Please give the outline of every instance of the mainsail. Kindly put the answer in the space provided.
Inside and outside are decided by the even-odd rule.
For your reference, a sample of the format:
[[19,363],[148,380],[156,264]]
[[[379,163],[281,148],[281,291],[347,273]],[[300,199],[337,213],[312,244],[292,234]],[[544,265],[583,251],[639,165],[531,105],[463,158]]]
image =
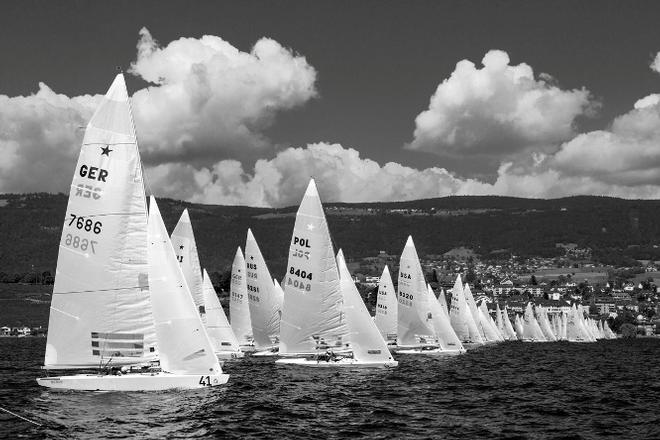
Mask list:
[[172,244],[194,301],[201,316],[204,318],[205,309],[204,296],[202,285],[202,272],[199,260],[195,238],[188,210],[185,208],[174,230],[171,235]]
[[397,335],[397,300],[396,295],[389,270],[386,264],[379,281],[375,318],[375,322],[381,334],[386,341],[396,341]]
[[[438,344],[442,350],[449,351],[464,351],[464,348],[460,340],[453,329],[451,325],[449,316],[447,312],[443,307],[439,299],[437,299],[430,285],[427,285],[427,299],[431,316],[431,322],[433,326]],[[445,296],[441,291],[440,296]]]
[[547,341],[534,315],[532,304],[528,303],[524,313],[522,326],[523,328],[523,335],[522,339],[525,341],[543,342]]
[[547,312],[542,306],[537,306],[537,312],[538,322],[543,333],[543,334],[547,341],[557,341],[557,336],[553,330],[548,317]]
[[123,75],[118,74],[87,126],[72,183],[60,244],[49,322],[49,328],[44,364],[46,368],[84,368],[97,367],[112,360],[112,365],[132,364],[156,359],[158,355],[148,277],[147,214],[141,163],[132,119],[130,106]]
[[481,301],[481,302],[478,308],[478,313],[484,329],[484,332],[488,341],[502,341],[503,337],[498,330],[489,313],[485,301]]
[[151,295],[153,307],[153,314],[159,346],[160,365],[164,372],[179,374],[201,374],[210,375],[222,373],[213,348],[191,295],[173,248],[154,197],[151,196],[148,225],[149,283],[151,287]]
[[508,312],[508,307],[507,309],[506,305],[502,311],[503,320],[505,329],[509,340],[515,340],[518,338],[516,333],[510,320]]
[[250,319],[256,348],[261,350],[273,347],[279,343],[280,325],[283,297],[282,289],[276,289],[267,266],[256,241],[250,229],[248,228],[245,251],[247,275],[247,289],[249,304]]
[[223,351],[238,351],[240,345],[231,327],[206,270],[204,268],[203,273],[203,285],[204,300],[206,315],[206,320],[205,324],[209,338],[216,353]]
[[354,359],[360,362],[389,362],[394,361],[386,343],[371,317],[358,291],[347,267],[341,249],[337,256],[337,262],[340,279],[340,285],[343,298],[343,306],[348,332],[347,336]]
[[400,259],[398,285],[398,322],[397,333],[399,346],[409,346],[432,345],[435,338],[429,315],[430,310],[427,299],[426,282],[412,238],[409,235]]
[[242,252],[239,246],[236,252],[232,267],[230,289],[230,320],[232,329],[239,342],[240,345],[252,345],[253,339],[249,308],[247,286],[245,272],[246,274],[246,263]]
[[283,313],[280,328],[280,354],[304,354],[315,353],[318,348],[326,347],[343,348],[345,344],[344,340],[348,330],[343,315],[342,304],[343,300],[332,242],[316,185],[311,179],[297,212],[295,224],[290,246],[287,270],[285,277]]
[[477,325],[469,309],[468,304],[464,295],[464,288],[460,276],[458,274],[452,290],[452,297],[450,307],[450,321],[457,335],[462,342],[483,343],[483,340],[478,330]]

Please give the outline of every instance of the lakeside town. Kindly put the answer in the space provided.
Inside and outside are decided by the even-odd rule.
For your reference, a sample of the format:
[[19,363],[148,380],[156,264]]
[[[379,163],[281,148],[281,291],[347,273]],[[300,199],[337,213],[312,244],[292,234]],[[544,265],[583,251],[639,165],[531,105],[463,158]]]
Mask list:
[[[578,247],[576,243],[557,243],[556,247],[564,249],[564,255],[550,258],[510,256],[509,258],[483,260],[471,250],[466,248],[456,248],[440,255],[427,255],[420,258],[429,283],[434,290],[447,292],[452,288],[457,274],[462,274],[464,282],[471,284],[476,302],[485,301],[493,314],[497,304],[506,304],[510,312],[522,313],[529,302],[540,305],[550,313],[568,312],[573,304],[583,305],[592,319],[608,319],[614,331],[621,332],[624,324],[635,326],[634,333],[629,328],[627,336],[641,335],[650,336],[660,332],[660,303],[658,299],[660,280],[659,262],[640,259],[638,267],[617,267],[599,264],[592,260],[591,249]],[[350,261],[348,265],[357,283],[367,292],[377,288],[380,273],[386,263],[395,274],[398,269],[398,256],[381,252],[376,256]]]
[[[421,262],[429,283],[436,293],[450,290],[458,273],[471,286],[476,302],[485,301],[493,314],[497,304],[506,305],[510,312],[523,313],[528,302],[542,306],[550,313],[568,312],[573,304],[583,305],[593,319],[607,319],[614,331],[621,333],[623,324],[634,326],[634,331],[629,327],[627,336],[650,336],[660,332],[660,303],[658,299],[660,280],[660,261],[638,260],[639,265],[631,267],[617,267],[599,264],[592,259],[591,248],[580,248],[576,243],[556,243],[557,249],[563,249],[563,255],[550,258],[511,256],[484,259],[469,248],[456,248],[442,254],[421,256]],[[27,275],[15,283],[4,286],[23,286],[23,290],[29,291],[31,286],[42,286],[41,292],[35,296],[28,295],[25,300],[30,302],[29,307],[41,306],[46,317],[35,322],[22,321],[21,326],[0,321],[0,337],[44,337],[47,331],[47,307],[50,302],[50,291],[53,278],[48,272]],[[374,310],[379,278],[384,266],[388,265],[393,274],[398,272],[399,256],[380,251],[377,255],[348,261],[348,266],[365,301]],[[220,280],[217,289],[223,306],[228,306],[229,286]]]

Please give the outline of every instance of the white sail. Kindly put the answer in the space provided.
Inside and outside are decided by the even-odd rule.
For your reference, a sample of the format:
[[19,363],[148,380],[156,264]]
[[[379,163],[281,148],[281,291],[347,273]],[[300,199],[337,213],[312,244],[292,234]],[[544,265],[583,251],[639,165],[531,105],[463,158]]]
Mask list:
[[383,270],[382,274],[379,281],[375,318],[375,323],[384,339],[387,341],[395,342],[397,338],[397,311],[398,307],[396,295],[390,273],[387,264]]
[[247,275],[247,287],[250,317],[255,347],[259,350],[271,348],[279,344],[280,324],[282,309],[283,295],[281,289],[276,289],[267,266],[252,232],[248,228],[245,251]]
[[172,244],[194,301],[200,314],[204,320],[205,307],[202,283],[202,272],[199,260],[195,238],[188,210],[185,208],[174,230],[171,235]]
[[553,330],[548,317],[547,312],[543,307],[537,305],[537,311],[538,321],[544,336],[547,341],[556,341],[557,339],[555,332]]
[[371,317],[358,291],[346,265],[341,249],[337,256],[337,263],[340,279],[340,285],[343,298],[343,306],[348,332],[347,336],[354,359],[359,362],[376,363],[394,362],[386,343]]
[[505,328],[504,322],[502,318],[502,312],[499,306],[499,303],[496,303],[496,325],[501,334],[503,335],[505,339],[509,339]]
[[445,291],[441,288],[439,293],[437,299],[445,313],[449,318],[450,311],[449,307],[448,307],[445,295]]
[[523,320],[522,324],[523,330],[523,341],[541,342],[545,342],[546,340],[540,327],[534,315],[532,304],[528,303],[523,316]]
[[504,325],[505,330],[507,337],[508,340],[517,340],[518,338],[515,330],[514,329],[509,317],[508,310],[507,306],[505,305],[504,309],[502,311],[502,318]]
[[208,336],[189,290],[155,200],[152,195],[150,202],[148,229],[149,278],[153,308],[153,314],[159,346],[160,365],[163,371],[176,374],[190,374],[213,375],[222,373],[221,369]]
[[[430,285],[427,285],[427,291],[429,308],[431,315],[431,322],[433,326],[438,344],[443,351],[456,351],[461,352],[465,350],[460,340],[451,325],[449,316],[446,310],[442,307],[441,300],[437,298]],[[444,296],[442,292],[439,296]]]
[[486,330],[479,313],[477,305],[468,283],[464,283],[463,293],[472,317],[476,325],[479,334],[483,342],[487,342],[491,340],[486,336]]
[[483,326],[485,335],[487,340],[493,342],[499,342],[503,340],[502,336],[499,332],[489,313],[485,302],[481,301],[479,308],[478,313]]
[[398,319],[397,334],[399,346],[409,346],[432,345],[435,333],[429,320],[429,306],[427,301],[426,282],[412,238],[409,235],[400,259],[398,285]]
[[481,344],[484,342],[478,330],[477,324],[474,319],[468,305],[464,293],[464,288],[460,276],[458,274],[452,290],[452,298],[450,306],[450,319],[452,326],[460,340],[464,343],[468,342]]
[[520,316],[516,312],[516,315],[514,321],[514,326],[517,337],[520,341],[524,339],[524,332],[522,320]]
[[239,351],[239,343],[231,327],[206,270],[204,268],[203,273],[203,285],[204,301],[206,313],[206,320],[205,325],[215,353],[226,351]]
[[236,252],[232,267],[230,289],[230,321],[232,329],[241,346],[245,346],[252,345],[253,341],[252,328],[249,309],[247,285],[245,273],[246,273],[246,265],[244,257],[240,247],[239,247]]
[[603,325],[604,331],[608,339],[616,339],[616,335],[611,329],[607,321],[605,320],[603,323]]
[[320,198],[313,178],[308,186],[297,213],[290,247],[284,291],[285,292],[280,334],[280,354],[300,354],[315,353],[319,347],[327,347],[342,348],[347,331],[342,308],[343,295],[340,289],[338,272],[330,235]]
[[50,312],[48,336],[44,364],[46,368],[84,368],[97,367],[111,361],[113,365],[131,364],[156,359],[158,354],[148,279],[147,236],[147,215],[142,170],[126,87],[123,75],[118,74],[87,126],[73,179],[60,243],[54,287]]

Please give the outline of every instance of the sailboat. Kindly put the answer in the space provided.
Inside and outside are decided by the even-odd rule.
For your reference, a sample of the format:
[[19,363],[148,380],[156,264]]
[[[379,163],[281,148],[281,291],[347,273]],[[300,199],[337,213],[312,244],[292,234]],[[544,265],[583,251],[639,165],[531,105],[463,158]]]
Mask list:
[[616,334],[612,331],[606,319],[604,322],[603,320],[603,329],[607,339],[615,339],[617,338]]
[[516,334],[517,338],[522,341],[524,338],[524,333],[523,324],[520,315],[516,314],[514,321],[514,327]]
[[430,285],[427,285],[427,291],[429,308],[431,315],[431,322],[434,329],[437,342],[439,346],[439,351],[443,354],[461,354],[466,352],[466,351],[451,325],[450,320],[444,300],[444,294],[441,292],[437,299]]
[[[216,355],[220,359],[232,359],[241,358],[245,355],[240,351],[231,327],[227,327],[228,322],[217,296],[206,271],[202,272],[192,225],[188,210],[185,208],[171,236],[172,244],[193,299],[207,331]],[[213,316],[208,315],[211,308]]]
[[[154,202],[148,221],[141,164],[124,77],[118,74],[87,126],[73,180],[60,244],[44,365],[46,370],[100,370],[94,374],[78,374],[36,379],[39,385],[51,388],[79,390],[140,391],[206,387],[226,383],[229,375],[223,374],[217,361],[209,351],[204,331],[177,262],[164,226],[157,224],[160,217]],[[170,333],[164,324],[164,313],[176,319],[176,331]],[[163,282],[164,269],[172,271],[170,282]],[[170,312],[163,305],[175,303],[182,307]],[[114,369],[115,375],[105,374]]]
[[247,275],[246,279],[249,307],[250,319],[255,349],[254,356],[276,355],[279,347],[280,321],[282,312],[283,291],[274,284],[267,266],[252,232],[248,228],[245,251]]
[[204,268],[202,285],[203,289],[203,297],[205,308],[205,326],[213,347],[215,353],[218,359],[234,359],[243,358],[244,354],[240,349],[239,343],[231,327],[206,270]]
[[465,297],[464,290],[460,274],[458,274],[452,289],[452,297],[450,307],[450,322],[457,335],[461,341],[468,349],[470,345],[480,344],[484,343]]
[[197,247],[189,214],[187,209],[184,210],[170,237],[178,260],[194,301],[203,320],[204,320],[205,310],[204,298],[202,286],[202,272],[197,251]]
[[398,309],[397,344],[399,353],[418,353],[422,351],[442,351],[437,343],[432,321],[432,313],[429,307],[429,297],[426,282],[412,237],[409,235],[400,258],[398,285]]
[[557,341],[557,336],[553,330],[548,317],[547,312],[542,306],[537,306],[537,320],[544,336],[547,341]]
[[505,305],[501,313],[507,340],[511,340],[514,341],[518,339],[518,337],[509,317],[508,311],[508,307]]
[[241,351],[244,352],[251,352],[255,351],[249,307],[246,274],[246,265],[244,257],[240,247],[236,251],[232,266],[230,288],[230,319],[231,327],[239,342]]
[[489,342],[500,342],[504,340],[503,336],[500,333],[492,319],[489,312],[485,301],[481,301],[478,310],[478,315],[484,329],[484,333],[486,338]]
[[[315,355],[324,350],[345,351],[349,349],[346,338],[348,333],[343,306],[344,299],[341,290],[338,270],[327,224],[316,185],[312,178],[307,188],[297,212],[294,228],[289,250],[288,268],[284,281],[284,299],[280,329],[279,356],[300,357],[304,360],[306,356]],[[283,363],[289,359],[279,359],[276,363]]]
[[522,340],[525,342],[546,342],[546,339],[540,327],[538,322],[535,317],[533,311],[532,304],[531,302],[527,304],[523,317],[522,328]]
[[388,266],[385,264],[378,286],[378,292],[375,317],[375,323],[384,339],[391,345],[396,345],[397,333],[397,310],[398,308],[396,295],[389,270]]
[[[399,364],[392,358],[386,343],[368,312],[348,270],[341,251],[330,260],[332,245],[323,210],[315,183],[312,178],[306,191],[297,214],[289,256],[289,270],[286,277],[284,309],[281,327],[280,354],[296,355],[276,360],[277,364],[317,367],[394,367]],[[333,349],[344,352],[344,356],[337,356]],[[320,349],[326,350],[327,355],[319,354]]]
[[502,312],[499,306],[499,303],[496,302],[496,325],[499,331],[503,336],[506,341],[508,338],[502,317]]

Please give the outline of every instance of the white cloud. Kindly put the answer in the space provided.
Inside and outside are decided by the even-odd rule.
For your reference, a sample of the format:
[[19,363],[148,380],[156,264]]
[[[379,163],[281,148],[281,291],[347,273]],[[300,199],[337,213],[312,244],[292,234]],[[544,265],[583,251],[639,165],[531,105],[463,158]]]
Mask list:
[[654,71],[660,73],[660,52],[658,52],[654,58],[650,65],[650,68]]
[[606,183],[628,186],[660,184],[660,104],[653,94],[638,101],[633,110],[616,118],[613,122],[610,129],[590,132],[580,135],[564,144],[552,159],[551,166],[570,176],[590,177]]
[[[302,56],[296,55],[271,39],[261,38],[249,53],[241,51],[219,37],[182,38],[160,48],[146,29],[141,29],[137,59],[131,68],[134,73],[157,85],[135,92],[132,101],[141,152],[145,163],[151,165],[172,162],[211,164],[223,158],[254,159],[272,145],[261,133],[271,124],[277,112],[301,105],[314,96],[316,72]],[[54,92],[41,82],[38,93],[32,95],[12,97],[0,95],[0,192],[53,191],[68,192],[77,156],[80,149],[83,131],[101,95],[68,97]]]
[[409,200],[457,195],[499,195],[541,198],[552,198],[584,194],[605,195],[629,198],[660,198],[660,182],[633,185],[601,179],[596,175],[573,175],[557,167],[552,156],[540,157],[533,163],[518,166],[510,162],[501,164],[494,183],[460,178],[443,168],[430,168],[419,170],[391,162],[382,166],[367,158],[361,158],[357,151],[337,144],[318,143],[302,148],[289,148],[278,153],[273,159],[257,161],[253,170],[246,171],[238,161],[222,160],[208,168],[177,164],[164,164],[148,170],[149,180],[157,195],[185,199],[201,203],[274,207],[292,206],[298,204],[311,176],[316,179],[323,201],[361,202]]
[[161,48],[144,27],[140,32],[137,60],[132,64],[131,72],[156,85],[136,92],[133,97],[135,115],[145,161],[152,163],[177,162],[210,163],[221,158],[253,158],[270,145],[261,132],[272,123],[277,112],[301,105],[316,95],[315,85],[316,71],[302,56],[296,55],[270,38],[260,38],[249,53],[241,51],[219,37],[207,35],[200,38],[180,38]]
[[[251,173],[247,173],[238,162],[229,160],[220,161],[210,168],[196,169],[189,165],[162,165],[148,172],[152,187],[166,189],[164,193],[156,195],[190,199],[196,202],[280,207],[298,204],[311,176],[315,178],[324,201],[341,201],[346,202],[408,200],[442,196],[460,192],[461,185],[478,182],[459,180],[443,168],[429,168],[422,171],[391,162],[381,166],[373,160],[361,158],[358,151],[336,144],[318,143],[302,148],[289,148],[279,152],[272,160],[262,159],[257,161]],[[172,176],[180,176],[181,184],[172,184]]]
[[95,109],[98,98],[86,95],[72,98],[54,92],[43,83],[39,83],[39,90],[34,95],[11,97],[0,95],[0,180],[0,192],[68,191],[82,140],[83,129]]
[[[532,69],[528,64],[510,65],[508,53],[492,49],[483,57],[481,70],[468,60],[460,61],[452,74],[439,85],[430,100],[429,108],[417,116],[413,141],[406,147],[415,150],[430,152],[446,157],[462,157],[469,168],[471,159],[476,166],[484,166],[496,170],[501,161],[524,151],[526,155],[530,149],[551,152],[559,143],[575,136],[574,123],[576,116],[592,113],[596,106],[586,89],[572,90],[563,90],[554,85],[554,80],[548,74],[541,74],[536,80]],[[466,172],[484,170],[471,170],[467,167]]]

